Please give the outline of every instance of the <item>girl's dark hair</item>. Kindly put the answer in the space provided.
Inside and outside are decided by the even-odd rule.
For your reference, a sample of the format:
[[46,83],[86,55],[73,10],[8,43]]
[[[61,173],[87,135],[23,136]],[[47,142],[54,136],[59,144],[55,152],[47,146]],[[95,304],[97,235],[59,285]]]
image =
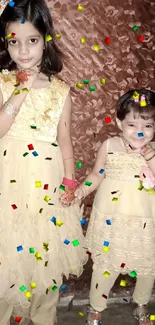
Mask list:
[[[124,120],[126,115],[132,111],[133,111],[134,115],[138,114],[141,118],[146,119],[153,118],[155,121],[155,92],[151,90],[145,89],[134,89],[129,91],[122,96],[120,98],[117,105],[117,117],[120,121]],[[145,96],[145,102],[146,100],[145,106],[141,106],[141,102],[144,98],[141,96]],[[136,97],[138,97],[138,99],[136,102]]]
[[6,36],[6,28],[8,23],[18,21],[23,19],[30,21],[33,25],[39,32],[45,40],[47,35],[50,35],[52,38],[52,40],[48,42],[45,41],[45,48],[43,54],[42,61],[40,67],[41,72],[48,76],[55,74],[61,71],[63,66],[62,60],[63,56],[62,52],[59,49],[55,43],[54,38],[55,37],[54,33],[53,24],[50,12],[44,0],[14,0],[15,4],[14,7],[7,5],[5,9],[0,17],[0,72],[2,69],[15,70],[17,69],[16,63],[12,60],[8,52],[7,47],[7,42],[5,38]]

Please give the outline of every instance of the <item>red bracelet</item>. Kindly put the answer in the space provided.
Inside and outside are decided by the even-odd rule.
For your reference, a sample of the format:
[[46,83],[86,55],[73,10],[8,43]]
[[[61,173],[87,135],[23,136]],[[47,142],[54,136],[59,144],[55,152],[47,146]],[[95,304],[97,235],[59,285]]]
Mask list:
[[62,183],[62,184],[71,188],[76,188],[78,185],[78,181],[76,180],[69,179],[64,177]]

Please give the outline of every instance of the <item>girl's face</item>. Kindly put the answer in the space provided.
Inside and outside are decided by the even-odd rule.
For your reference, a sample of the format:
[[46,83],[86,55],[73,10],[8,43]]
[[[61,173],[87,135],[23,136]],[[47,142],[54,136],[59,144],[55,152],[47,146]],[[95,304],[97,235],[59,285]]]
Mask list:
[[123,121],[121,121],[121,128],[123,132],[123,135],[126,140],[132,147],[137,149],[142,147],[152,140],[154,136],[155,130],[155,122],[153,118],[150,118],[146,120],[142,119],[137,113],[134,117],[133,111],[130,111],[130,113],[128,113]]
[[33,69],[38,70],[37,66],[41,63],[43,54],[44,46],[44,40],[43,38],[38,31],[32,24],[31,22],[27,21],[23,24],[19,21],[15,21],[17,22],[11,22],[8,26],[6,32],[6,36],[10,34],[15,33],[15,36],[12,38],[7,40],[8,42],[8,51],[12,60],[17,64],[17,68],[26,70],[27,69]]

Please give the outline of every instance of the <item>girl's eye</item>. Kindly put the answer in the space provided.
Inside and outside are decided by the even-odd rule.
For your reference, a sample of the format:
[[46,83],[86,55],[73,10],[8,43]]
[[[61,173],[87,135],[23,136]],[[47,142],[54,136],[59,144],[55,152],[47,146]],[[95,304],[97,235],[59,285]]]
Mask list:
[[33,38],[29,40],[31,41],[30,42],[34,44],[35,42],[35,45],[38,41],[38,39]]
[[128,126],[133,127],[134,127],[134,124],[128,124]]
[[11,40],[7,43],[10,45],[14,45],[18,42],[15,40]]
[[152,128],[154,126],[150,125],[145,125],[146,128]]

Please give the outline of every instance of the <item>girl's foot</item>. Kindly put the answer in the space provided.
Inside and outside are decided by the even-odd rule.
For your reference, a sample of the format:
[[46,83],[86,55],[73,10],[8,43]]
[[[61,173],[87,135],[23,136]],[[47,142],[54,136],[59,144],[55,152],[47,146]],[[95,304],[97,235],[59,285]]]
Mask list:
[[87,317],[86,324],[89,325],[102,325],[102,312],[99,312],[94,309],[89,305],[87,307]]
[[134,317],[139,320],[139,325],[153,325],[154,323],[154,322],[150,320],[150,312],[149,314],[148,309],[146,305],[139,305],[134,309],[133,313]]

